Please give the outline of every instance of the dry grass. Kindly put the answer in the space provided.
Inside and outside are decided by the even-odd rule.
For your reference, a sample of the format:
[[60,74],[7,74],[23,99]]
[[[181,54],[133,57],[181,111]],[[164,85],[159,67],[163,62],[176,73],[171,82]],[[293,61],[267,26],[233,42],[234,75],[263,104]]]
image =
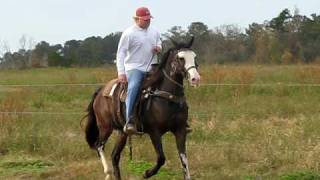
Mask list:
[[296,75],[297,73],[297,79],[302,83],[310,83],[319,84],[320,82],[320,66],[318,65],[314,65],[310,66],[311,65],[307,66],[300,66],[297,70]]

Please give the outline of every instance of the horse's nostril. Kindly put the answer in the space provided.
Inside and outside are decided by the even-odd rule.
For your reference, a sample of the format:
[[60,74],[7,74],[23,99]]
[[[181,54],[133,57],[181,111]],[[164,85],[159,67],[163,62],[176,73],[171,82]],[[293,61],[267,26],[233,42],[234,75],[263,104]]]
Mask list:
[[190,79],[194,82],[195,80],[196,82],[196,78],[195,78]]

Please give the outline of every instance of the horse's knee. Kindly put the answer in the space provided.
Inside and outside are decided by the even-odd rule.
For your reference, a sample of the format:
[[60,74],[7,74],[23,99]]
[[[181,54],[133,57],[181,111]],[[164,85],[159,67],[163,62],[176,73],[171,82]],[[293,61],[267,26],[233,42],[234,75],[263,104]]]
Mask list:
[[115,153],[112,153],[111,156],[112,161],[116,160],[117,157],[116,157]]
[[163,157],[159,157],[158,162],[159,165],[161,166],[165,164],[165,159],[166,161],[165,157],[161,156]]
[[117,164],[118,161],[119,163],[120,155],[118,154],[113,152],[111,156],[112,162],[113,164]]

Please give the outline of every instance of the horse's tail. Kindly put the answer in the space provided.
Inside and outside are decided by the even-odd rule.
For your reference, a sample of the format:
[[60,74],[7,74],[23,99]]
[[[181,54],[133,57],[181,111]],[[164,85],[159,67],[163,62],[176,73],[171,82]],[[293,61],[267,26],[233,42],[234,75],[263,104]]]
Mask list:
[[96,148],[97,143],[99,134],[98,126],[97,125],[96,118],[93,106],[94,101],[99,92],[102,88],[101,86],[100,88],[98,88],[94,94],[93,93],[92,99],[87,108],[87,123],[85,129],[86,136],[86,140],[90,148]]

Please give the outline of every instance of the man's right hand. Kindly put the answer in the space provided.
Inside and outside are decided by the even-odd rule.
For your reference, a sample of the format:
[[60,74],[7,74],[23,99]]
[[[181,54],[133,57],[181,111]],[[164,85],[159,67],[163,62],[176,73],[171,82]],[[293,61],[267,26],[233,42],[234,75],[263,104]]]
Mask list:
[[127,81],[127,76],[125,74],[122,74],[118,75],[118,81],[122,83],[126,83]]

